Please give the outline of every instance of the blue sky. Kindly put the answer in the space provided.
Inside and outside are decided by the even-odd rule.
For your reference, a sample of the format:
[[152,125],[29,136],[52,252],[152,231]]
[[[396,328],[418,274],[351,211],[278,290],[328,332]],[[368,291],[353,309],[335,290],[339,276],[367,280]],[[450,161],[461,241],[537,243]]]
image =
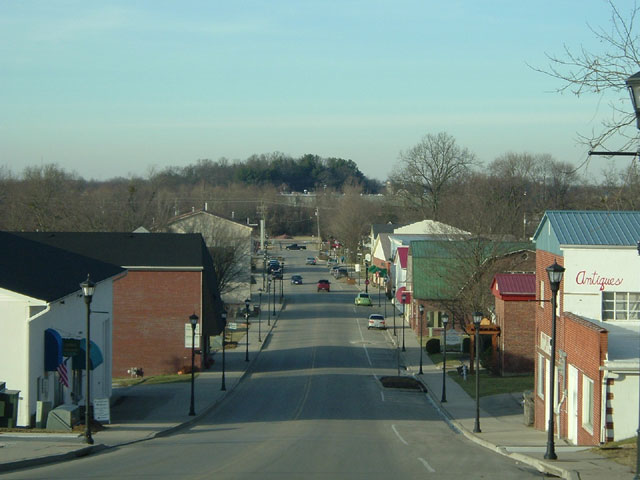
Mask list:
[[[85,178],[105,179],[120,176],[145,175],[152,169],[193,164],[199,159],[246,159],[249,155],[279,151],[296,157],[306,153],[352,159],[367,176],[384,180],[397,164],[400,151],[410,149],[427,133],[447,132],[486,164],[508,151],[552,154],[555,159],[580,164],[586,157],[586,149],[576,143],[576,132],[586,133],[598,128],[598,118],[609,113],[607,98],[553,94],[558,82],[529,68],[546,65],[545,53],[561,54],[564,45],[577,49],[582,45],[597,52],[600,48],[587,26],[608,28],[611,13],[605,0],[467,1],[400,0],[250,1],[0,1],[0,164],[18,175],[27,166],[54,163]],[[594,160],[589,167],[592,174],[599,173],[604,160]]]

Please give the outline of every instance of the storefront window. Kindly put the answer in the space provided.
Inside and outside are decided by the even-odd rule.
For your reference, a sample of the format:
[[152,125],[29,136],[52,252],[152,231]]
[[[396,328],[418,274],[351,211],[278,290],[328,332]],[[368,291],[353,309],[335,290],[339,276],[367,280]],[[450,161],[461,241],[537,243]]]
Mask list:
[[603,321],[620,320],[640,320],[640,293],[628,292],[603,292],[602,303],[602,317]]

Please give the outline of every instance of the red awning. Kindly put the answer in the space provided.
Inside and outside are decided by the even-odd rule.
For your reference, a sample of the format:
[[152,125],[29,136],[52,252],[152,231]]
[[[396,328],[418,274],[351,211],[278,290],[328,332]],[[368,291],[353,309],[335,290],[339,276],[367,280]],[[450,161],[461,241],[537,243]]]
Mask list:
[[411,292],[407,291],[405,286],[399,288],[396,292],[396,298],[397,302],[402,304],[402,294],[404,293],[406,294],[405,299],[405,304],[411,303]]

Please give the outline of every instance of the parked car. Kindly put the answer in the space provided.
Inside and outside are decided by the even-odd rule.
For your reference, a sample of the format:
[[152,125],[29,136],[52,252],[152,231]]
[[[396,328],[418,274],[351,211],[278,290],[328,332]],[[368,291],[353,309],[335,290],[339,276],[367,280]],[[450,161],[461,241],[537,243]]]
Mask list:
[[292,275],[291,278],[291,284],[302,285],[303,281],[303,280],[302,276],[298,275]]
[[318,292],[322,290],[327,291],[325,292],[330,292],[330,284],[329,280],[323,279],[322,279],[318,281],[317,286],[317,290]]
[[368,325],[367,329],[375,328],[382,329],[386,329],[385,317],[383,315],[379,314],[372,314],[369,316]]
[[283,279],[283,274],[282,269],[276,269],[278,270],[274,270],[271,272],[274,280],[278,279],[279,280]]
[[270,259],[267,267],[267,271],[268,273],[272,273],[275,270],[279,270],[280,268],[280,264],[278,260],[272,259],[271,261]]
[[334,271],[333,275],[337,278],[348,276],[348,269],[345,267],[339,267],[338,269]]
[[356,306],[372,306],[372,302],[369,294],[367,293],[358,293],[355,298],[354,302]]
[[307,257],[306,261],[306,265],[316,265],[317,262],[315,257]]

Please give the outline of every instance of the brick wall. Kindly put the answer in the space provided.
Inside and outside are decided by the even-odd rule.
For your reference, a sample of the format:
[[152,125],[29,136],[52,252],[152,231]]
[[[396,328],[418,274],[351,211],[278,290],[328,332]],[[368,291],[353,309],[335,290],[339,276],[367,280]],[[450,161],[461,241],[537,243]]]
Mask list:
[[500,329],[500,350],[501,374],[531,373],[534,371],[535,345],[535,302],[525,301],[505,301],[497,297],[495,302],[496,322]]
[[[113,377],[127,377],[127,369],[134,367],[141,367],[146,375],[169,373],[176,373],[180,367],[191,363],[191,348],[185,348],[185,325],[193,313],[201,317],[201,272],[149,271],[129,271],[128,275],[114,283],[113,332]],[[198,355],[195,362],[199,362]]]
[[[559,400],[563,400],[563,395],[568,387],[566,378],[568,366],[572,365],[578,369],[578,445],[594,445],[600,443],[601,418],[601,387],[602,375],[599,369],[604,360],[607,350],[607,331],[571,313],[563,313],[563,284],[558,293],[559,314],[556,320],[556,366],[558,370],[555,379],[555,389]],[[552,337],[552,323],[551,294],[546,268],[556,262],[563,266],[563,258],[545,251],[537,250],[536,281],[537,299],[544,299],[543,307],[539,302],[535,302],[535,357],[540,353],[546,358],[551,359],[540,347],[540,332]],[[593,411],[593,432],[583,427],[582,396],[583,374],[594,382]],[[545,420],[545,404],[549,402],[547,398],[541,399],[537,394],[539,371],[536,361],[535,372],[535,416],[534,425],[536,429],[545,430],[547,426]],[[568,435],[568,424],[567,401],[565,398],[561,406],[559,424],[556,416],[555,433],[566,439]],[[544,282],[544,291],[540,292],[541,282]],[[562,359],[560,352],[566,353],[566,358]]]

